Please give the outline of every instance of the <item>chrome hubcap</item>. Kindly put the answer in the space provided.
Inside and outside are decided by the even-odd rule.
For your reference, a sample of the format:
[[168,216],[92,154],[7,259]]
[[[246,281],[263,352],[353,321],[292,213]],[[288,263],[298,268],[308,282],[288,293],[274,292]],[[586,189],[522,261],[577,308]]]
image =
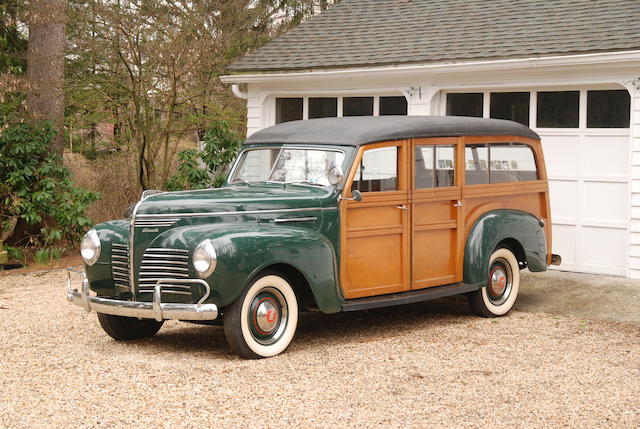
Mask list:
[[265,297],[259,304],[256,312],[256,316],[257,326],[264,332],[271,332],[277,324],[279,317],[279,313],[276,302],[270,297]]
[[493,305],[501,305],[508,299],[512,289],[512,278],[513,274],[510,264],[504,258],[497,258],[492,264],[489,272],[489,276],[487,288],[487,296]]
[[288,313],[286,300],[279,290],[269,287],[263,289],[255,295],[251,302],[248,316],[251,333],[254,339],[259,343],[265,345],[269,345],[275,343],[282,337],[287,325],[287,319]]
[[507,277],[506,273],[503,268],[499,267],[493,270],[493,272],[491,276],[490,287],[494,296],[499,296],[503,293],[506,288],[507,284]]

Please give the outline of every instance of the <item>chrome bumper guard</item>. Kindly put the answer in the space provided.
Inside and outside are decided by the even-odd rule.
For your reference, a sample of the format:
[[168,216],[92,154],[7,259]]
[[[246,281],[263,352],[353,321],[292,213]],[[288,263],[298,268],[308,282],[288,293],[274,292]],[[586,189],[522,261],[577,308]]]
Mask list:
[[84,308],[88,311],[95,311],[101,313],[120,316],[153,319],[159,321],[173,319],[196,321],[213,320],[218,317],[218,307],[214,304],[203,304],[202,302],[208,298],[210,291],[209,285],[203,280],[190,279],[178,282],[187,283],[200,283],[205,287],[206,293],[197,304],[167,303],[161,303],[162,283],[167,282],[176,283],[177,279],[159,279],[154,288],[152,302],[128,301],[104,298],[90,295],[89,282],[84,273],[80,272],[83,276],[80,292],[72,288],[71,271],[78,272],[74,270],[67,270],[67,300],[73,304]]

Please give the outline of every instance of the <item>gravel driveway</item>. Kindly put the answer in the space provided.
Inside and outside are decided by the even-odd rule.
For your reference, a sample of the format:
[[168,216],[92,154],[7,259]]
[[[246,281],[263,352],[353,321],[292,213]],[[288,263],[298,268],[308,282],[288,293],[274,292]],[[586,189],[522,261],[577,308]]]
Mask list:
[[373,311],[328,316],[316,313],[303,314],[293,345],[283,355],[260,361],[242,360],[229,353],[222,329],[169,321],[155,338],[129,343],[116,343],[100,329],[96,317],[68,304],[64,296],[64,272],[0,277],[0,427],[214,427],[270,427],[293,426],[316,427],[596,427],[640,427],[640,326],[515,311],[509,317],[491,320],[472,317],[464,300],[455,299]]

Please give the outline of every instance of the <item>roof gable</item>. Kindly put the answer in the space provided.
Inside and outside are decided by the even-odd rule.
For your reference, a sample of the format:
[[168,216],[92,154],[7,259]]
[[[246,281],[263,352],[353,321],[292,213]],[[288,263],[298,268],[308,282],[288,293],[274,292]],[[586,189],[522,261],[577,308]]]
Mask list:
[[277,38],[230,66],[231,71],[271,71],[413,63],[466,61],[483,59],[524,58],[540,56],[633,50],[640,49],[640,0],[422,0],[343,0],[336,5]]

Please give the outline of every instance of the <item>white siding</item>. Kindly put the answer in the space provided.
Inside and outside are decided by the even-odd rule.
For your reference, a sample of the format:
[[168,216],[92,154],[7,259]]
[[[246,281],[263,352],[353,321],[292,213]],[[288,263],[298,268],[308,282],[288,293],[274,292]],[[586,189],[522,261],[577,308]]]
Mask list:
[[265,113],[262,98],[260,92],[253,90],[249,85],[247,100],[247,137],[265,127]]
[[629,251],[629,258],[628,277],[633,278],[640,279],[640,79],[635,80],[637,81],[628,84],[627,87],[631,94],[631,165],[631,199],[630,222]]

